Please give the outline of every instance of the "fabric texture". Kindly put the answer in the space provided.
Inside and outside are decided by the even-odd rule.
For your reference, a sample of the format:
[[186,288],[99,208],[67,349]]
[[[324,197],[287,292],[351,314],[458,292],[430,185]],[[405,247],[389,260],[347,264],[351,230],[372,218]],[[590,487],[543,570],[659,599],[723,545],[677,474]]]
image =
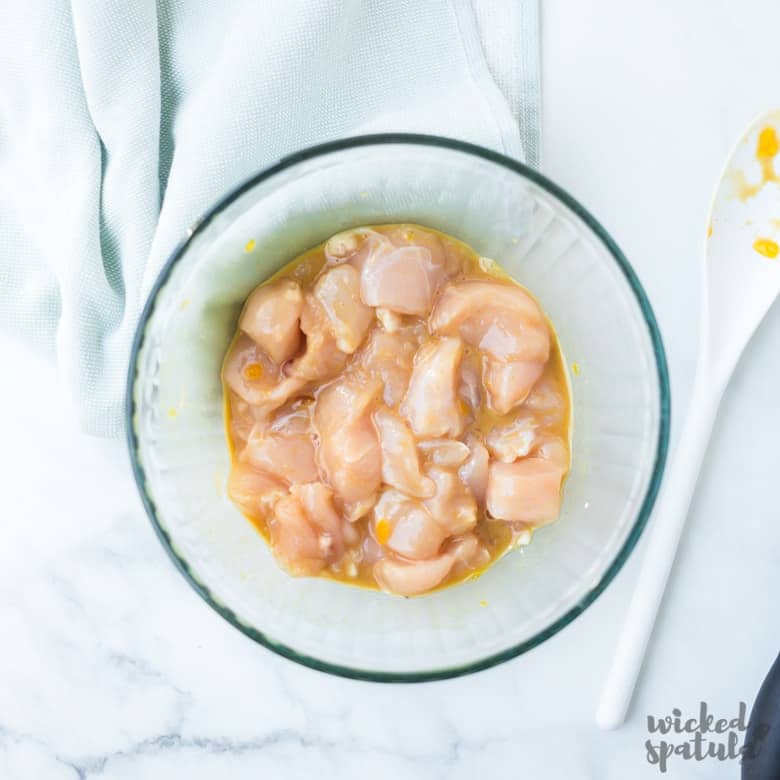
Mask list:
[[32,0],[5,5],[0,37],[0,326],[20,334],[38,349],[55,353],[85,431],[114,436],[122,431],[122,407],[129,349],[142,305],[167,256],[195,219],[232,186],[284,155],[312,144],[345,136],[386,131],[426,132],[469,140],[535,164],[539,161],[538,0],[197,0]]

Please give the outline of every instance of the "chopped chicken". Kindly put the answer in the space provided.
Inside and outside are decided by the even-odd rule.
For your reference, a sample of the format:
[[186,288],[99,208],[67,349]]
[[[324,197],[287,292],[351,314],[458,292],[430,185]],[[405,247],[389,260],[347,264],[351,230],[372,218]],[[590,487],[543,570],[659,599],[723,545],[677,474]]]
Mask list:
[[333,377],[343,369],[347,361],[348,355],[339,349],[332,324],[322,303],[313,295],[306,295],[301,316],[301,328],[307,338],[304,353],[290,363],[287,372],[288,378],[307,382],[321,382]]
[[493,457],[505,463],[511,463],[520,458],[527,456],[535,445],[537,424],[533,416],[526,414],[519,414],[514,420],[506,425],[494,427],[487,436],[486,441],[487,448]]
[[416,246],[408,246],[398,248],[388,253],[373,253],[366,261],[361,274],[361,297],[368,306],[380,307],[399,314],[425,316],[430,311],[433,298],[439,284],[445,277],[444,267],[435,263],[428,248]]
[[385,489],[373,510],[373,532],[377,541],[391,550],[408,559],[423,560],[436,555],[448,534],[447,530],[437,523],[427,508],[420,501],[411,498],[393,489]]
[[377,376],[383,385],[382,396],[384,402],[388,407],[395,408],[399,405],[407,389],[412,371],[414,356],[424,335],[420,328],[409,326],[390,334],[379,329],[372,332],[357,358],[367,373]]
[[373,565],[373,576],[381,589],[391,593],[403,596],[412,596],[421,594],[431,590],[440,584],[448,575],[456,560],[452,554],[443,554],[426,560],[414,562],[406,562],[384,557]]
[[470,456],[470,448],[465,443],[453,439],[439,438],[435,439],[423,440],[418,443],[418,448],[425,458],[435,465],[451,467],[460,465]]
[[341,519],[333,504],[333,491],[321,482],[312,482],[307,484],[294,485],[289,492],[298,499],[303,507],[307,516],[317,528],[321,537],[320,546],[327,548],[329,557],[336,560],[343,554],[345,543],[345,533],[349,535],[352,527]]
[[314,293],[326,312],[336,341],[336,346],[342,353],[351,354],[355,352],[365,337],[374,318],[374,311],[368,306],[364,305],[360,298],[360,274],[353,266],[344,264],[325,271],[315,284]]
[[459,336],[467,343],[478,348],[498,360],[510,361],[519,360],[545,363],[549,357],[550,343],[549,327],[539,306],[526,292],[514,285],[490,281],[468,280],[447,285],[438,299],[430,318],[431,332],[453,336]]
[[486,357],[483,374],[484,382],[491,407],[500,414],[507,414],[526,399],[537,381],[543,373],[545,364],[537,361],[523,361],[503,362]]
[[381,559],[373,565],[373,575],[382,590],[404,596],[416,596],[431,590],[441,583],[456,565],[468,571],[476,569],[486,565],[490,557],[488,551],[470,534],[460,540],[456,541],[442,554],[420,561],[403,561],[387,557]]
[[438,524],[447,530],[448,535],[456,536],[471,530],[476,526],[478,519],[476,502],[474,496],[454,472],[438,467],[432,467],[426,472],[435,485],[435,492],[433,496],[425,500],[424,504]]
[[569,449],[562,439],[557,436],[545,436],[538,442],[534,452],[535,456],[549,461],[556,464],[564,471],[568,470],[569,464]]
[[245,333],[278,365],[290,359],[299,349],[301,338],[299,324],[303,303],[303,295],[299,284],[292,279],[280,279],[269,284],[258,287],[248,298],[239,322],[240,329]]
[[320,530],[297,496],[290,494],[281,498],[276,502],[272,517],[267,521],[273,552],[283,567],[291,574],[299,576],[317,574],[327,565],[332,555],[332,540],[329,534]]
[[416,435],[425,438],[460,435],[464,425],[458,400],[456,388],[459,366],[463,350],[462,342],[456,338],[442,338],[429,341],[422,345],[415,356],[413,369],[408,389],[401,405],[401,412],[407,419]]
[[393,245],[387,237],[369,228],[356,228],[339,233],[327,241],[324,248],[324,254],[326,261],[330,264],[338,264],[347,262],[360,271],[368,258],[374,254],[392,251]]
[[250,337],[242,333],[233,343],[224,362],[223,375],[225,382],[230,389],[245,402],[253,406],[263,405],[274,393],[279,383],[279,368],[271,359]]
[[470,450],[470,454],[468,458],[460,467],[458,472],[461,479],[467,486],[479,504],[484,503],[488,480],[489,455],[487,449],[479,439],[473,434],[467,437],[466,442]]
[[520,522],[534,526],[544,525],[555,520],[560,510],[562,468],[553,462],[535,457],[529,457],[512,463],[494,462],[490,464],[486,499],[487,509],[493,518],[513,522]]
[[315,461],[315,450],[311,436],[307,434],[297,434],[266,433],[253,431],[241,456],[245,460],[255,467],[277,478],[292,484],[311,482],[318,480],[319,475]]
[[341,501],[347,504],[370,500],[381,484],[382,461],[378,435],[372,420],[372,404],[380,391],[376,380],[368,381],[357,375],[351,375],[327,385],[319,394],[315,403],[313,417],[314,425],[319,441],[319,462],[330,484]]
[[281,481],[247,463],[238,462],[233,465],[227,482],[227,496],[248,515],[255,518],[259,517],[281,497],[286,494],[286,488]]
[[382,458],[382,481],[411,497],[425,498],[433,495],[435,487],[432,481],[421,473],[418,453],[414,436],[404,420],[392,411],[383,407],[374,412],[374,422],[378,432]]

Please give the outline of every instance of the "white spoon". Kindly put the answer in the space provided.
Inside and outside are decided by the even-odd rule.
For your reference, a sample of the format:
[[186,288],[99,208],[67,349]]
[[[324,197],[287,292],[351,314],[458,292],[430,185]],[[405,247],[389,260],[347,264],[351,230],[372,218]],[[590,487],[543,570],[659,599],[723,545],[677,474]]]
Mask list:
[[657,504],[638,581],[597,712],[597,724],[604,729],[615,728],[624,721],[683,528],[721,398],[743,349],[780,292],[780,177],[775,174],[774,163],[780,161],[777,142],[780,137],[780,110],[762,114],[750,127],[731,154],[714,197],[705,247],[705,286],[699,359],[693,392],[676,452],[667,474],[663,491]]

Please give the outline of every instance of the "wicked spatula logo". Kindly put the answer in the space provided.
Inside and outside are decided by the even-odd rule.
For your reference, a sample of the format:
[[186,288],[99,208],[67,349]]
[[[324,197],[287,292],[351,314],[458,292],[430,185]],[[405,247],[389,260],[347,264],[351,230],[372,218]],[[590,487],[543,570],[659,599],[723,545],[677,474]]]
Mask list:
[[648,716],[647,725],[649,736],[645,743],[647,762],[658,767],[661,773],[665,774],[671,761],[739,760],[753,757],[760,751],[761,743],[769,731],[769,726],[757,726],[751,741],[745,741],[746,722],[746,704],[740,701],[736,714],[729,717],[719,717],[709,712],[709,707],[706,702],[701,702],[698,713],[694,716],[687,716],[678,708],[672,709],[671,714],[662,717]]

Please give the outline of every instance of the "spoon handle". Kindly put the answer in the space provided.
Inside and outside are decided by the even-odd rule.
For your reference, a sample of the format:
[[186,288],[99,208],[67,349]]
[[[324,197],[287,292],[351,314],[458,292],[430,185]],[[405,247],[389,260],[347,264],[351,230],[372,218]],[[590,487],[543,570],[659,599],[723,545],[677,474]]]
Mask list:
[[596,716],[598,725],[604,729],[614,729],[624,721],[677,549],[719,404],[721,393],[700,371],[697,376],[685,424],[665,484],[654,512],[644,557],[638,579],[612,664],[602,694]]

